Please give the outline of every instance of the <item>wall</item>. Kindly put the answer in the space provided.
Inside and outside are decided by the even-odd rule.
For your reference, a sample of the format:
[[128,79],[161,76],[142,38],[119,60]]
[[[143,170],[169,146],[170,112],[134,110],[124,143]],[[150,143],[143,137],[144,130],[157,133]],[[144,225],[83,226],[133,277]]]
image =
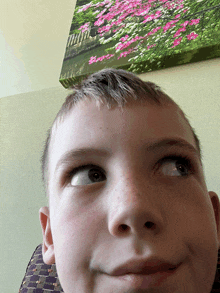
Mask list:
[[[45,196],[41,179],[40,159],[47,130],[50,126],[57,112],[68,92],[61,86],[53,88],[5,97],[0,99],[1,115],[1,137],[1,157],[0,230],[0,261],[1,265],[0,274],[0,292],[18,292],[23,277],[29,260],[36,246],[42,242],[42,236],[38,213],[41,206],[47,205],[47,201]],[[219,116],[220,106],[220,82],[220,58],[161,70],[140,75],[141,79],[152,81],[161,86],[184,110],[201,141],[204,159],[203,161],[208,188],[220,195],[220,155],[220,120]]]
[[64,0],[60,1],[48,0],[36,0],[32,1],[26,0],[8,0],[6,1],[1,1],[0,20],[0,97],[7,96],[59,86],[59,77],[61,70],[66,45],[72,20],[76,0]]

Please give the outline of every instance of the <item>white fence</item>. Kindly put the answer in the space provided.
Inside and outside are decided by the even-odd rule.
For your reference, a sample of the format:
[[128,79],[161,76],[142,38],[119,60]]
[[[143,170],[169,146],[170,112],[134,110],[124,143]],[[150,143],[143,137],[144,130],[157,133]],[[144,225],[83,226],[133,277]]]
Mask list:
[[68,37],[66,48],[67,46],[67,48],[74,45],[78,43],[80,43],[85,40],[91,38],[90,34],[91,30],[91,26],[87,31],[83,32],[82,31],[78,34],[73,34]]

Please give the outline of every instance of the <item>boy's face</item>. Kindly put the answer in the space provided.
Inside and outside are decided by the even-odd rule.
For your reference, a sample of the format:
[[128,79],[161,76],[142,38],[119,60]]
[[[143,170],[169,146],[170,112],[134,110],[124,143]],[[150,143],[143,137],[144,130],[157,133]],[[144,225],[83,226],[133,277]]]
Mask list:
[[[220,236],[219,229],[219,201],[216,193],[207,191],[201,164],[192,132],[177,108],[172,105],[162,107],[146,104],[136,104],[125,106],[123,114],[119,108],[108,110],[105,105],[99,110],[93,101],[78,102],[71,112],[58,127],[51,141],[49,168],[49,178],[50,210],[46,207],[40,209],[40,217],[43,233],[43,256],[45,263],[51,264],[55,261],[60,281],[65,293],[142,293],[186,292],[210,293],[215,275]],[[159,266],[162,263],[166,263],[164,270]],[[86,167],[73,171],[75,168],[86,165]]]

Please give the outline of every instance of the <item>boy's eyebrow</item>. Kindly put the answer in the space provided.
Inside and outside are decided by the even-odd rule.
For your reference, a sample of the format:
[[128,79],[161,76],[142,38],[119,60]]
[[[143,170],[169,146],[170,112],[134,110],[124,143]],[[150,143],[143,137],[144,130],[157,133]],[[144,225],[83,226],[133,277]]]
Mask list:
[[169,146],[177,145],[178,146],[186,149],[190,151],[199,156],[199,150],[196,148],[191,144],[183,139],[171,139],[167,138],[169,139],[164,139],[151,144],[148,144],[147,148],[146,146],[147,151],[152,151],[158,148]]
[[[104,148],[98,148],[86,147],[84,148],[74,149],[65,153],[59,160],[56,166],[55,171],[63,165],[74,159],[81,159],[87,155],[97,155],[101,157],[106,157],[110,155],[111,151]],[[182,139],[173,139],[167,138],[169,139],[164,139],[157,141],[156,142],[144,145],[144,149],[148,152],[152,152],[165,147],[176,146],[186,149],[196,155],[200,161],[201,163],[200,155],[198,149],[186,141]]]

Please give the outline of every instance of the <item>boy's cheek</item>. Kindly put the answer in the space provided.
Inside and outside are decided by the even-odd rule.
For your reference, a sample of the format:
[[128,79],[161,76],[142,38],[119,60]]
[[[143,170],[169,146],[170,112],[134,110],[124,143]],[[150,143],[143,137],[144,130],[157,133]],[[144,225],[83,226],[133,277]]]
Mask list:
[[[59,278],[64,289],[68,287],[69,282],[74,286],[74,290],[79,286],[79,290],[73,291],[74,292],[91,292],[88,288],[86,289],[87,284],[90,277],[89,266],[91,259],[95,239],[94,235],[96,234],[91,233],[92,226],[89,230],[89,223],[84,219],[80,219],[72,216],[72,221],[71,219],[71,215],[68,214],[67,217],[63,216],[58,216],[52,221],[53,229],[53,236],[55,253],[56,265]],[[84,284],[79,285],[79,279],[80,280],[84,280]],[[66,292],[73,292],[71,290]]]

